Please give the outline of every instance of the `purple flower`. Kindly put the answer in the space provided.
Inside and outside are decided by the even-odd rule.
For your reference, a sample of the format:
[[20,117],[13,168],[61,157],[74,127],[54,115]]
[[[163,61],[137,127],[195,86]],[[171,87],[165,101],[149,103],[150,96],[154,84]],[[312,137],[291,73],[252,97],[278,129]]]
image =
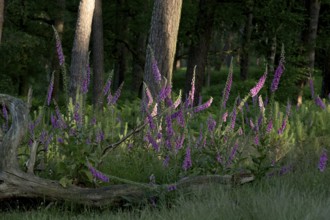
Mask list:
[[186,152],[185,159],[184,159],[182,167],[184,171],[186,171],[190,168],[192,167],[191,152],[190,148],[189,146],[186,150]]
[[75,105],[74,110],[73,117],[77,124],[77,125],[81,125],[82,121],[82,119],[79,112],[80,106],[78,103],[78,101]]
[[173,108],[176,109],[181,103],[182,99],[181,95],[181,91],[180,89],[180,93],[176,100],[173,104]]
[[281,127],[278,131],[279,136],[280,135],[283,134],[284,131],[286,127],[287,122],[287,118],[285,118],[282,123]]
[[253,129],[255,128],[255,126],[253,122],[252,119],[249,120],[250,124],[249,122],[251,129]]
[[153,138],[149,132],[146,134],[146,137],[147,141],[151,144],[156,152],[159,152],[159,146],[155,139],[153,139]]
[[86,75],[83,80],[81,90],[82,94],[86,94],[88,92],[88,88],[90,83],[90,78],[91,76],[89,62],[86,68],[87,68],[87,72]]
[[56,30],[54,26],[52,26],[54,31],[56,42],[56,48],[59,60],[60,67],[61,66],[63,66],[65,61],[63,52],[60,38],[57,31]]
[[153,102],[153,98],[149,89],[145,84],[145,91],[147,99],[147,107],[150,107]]
[[52,113],[50,117],[51,123],[53,128],[55,129],[60,127],[58,121],[59,120],[55,117],[57,116],[54,116]]
[[156,129],[156,127],[153,120],[153,118],[147,111],[147,120],[149,124],[149,126],[152,130]]
[[213,101],[213,97],[211,97],[208,101],[203,104],[198,106],[194,109],[194,113],[196,113],[204,110],[210,107]]
[[250,91],[251,96],[254,97],[256,96],[264,85],[267,75],[267,70],[264,74],[259,80],[255,87],[253,87]]
[[103,182],[109,182],[109,177],[106,176],[106,175],[99,171],[95,169],[92,165],[88,163],[88,167],[92,175],[95,179],[98,179],[102,181]]
[[216,159],[218,163],[223,164],[223,160],[220,154],[221,153],[217,153]]
[[58,143],[63,144],[64,142],[63,138],[62,137],[58,137],[57,139]]
[[175,119],[176,119],[177,123],[182,127],[186,126],[185,125],[184,116],[181,109],[171,115],[172,120]]
[[207,123],[208,121],[208,128],[209,132],[213,132],[215,129],[216,125],[216,121],[211,117],[209,117]]
[[164,158],[163,163],[163,167],[168,167],[169,166],[169,162],[170,158],[168,155]]
[[284,175],[292,170],[292,165],[287,165],[289,166],[285,166],[281,167],[281,168],[279,172],[280,175]]
[[172,137],[174,133],[172,125],[172,122],[171,115],[167,115],[165,119],[166,123],[166,126],[167,138],[171,138]]
[[161,79],[161,74],[159,70],[157,62],[155,58],[153,58],[152,61],[152,70],[154,78],[156,82],[156,83],[160,83]]
[[178,188],[177,187],[174,183],[173,185],[169,185],[167,189],[169,190],[167,191],[174,191]]
[[171,86],[169,86],[165,85],[161,90],[158,97],[158,102],[160,102],[167,98],[170,94],[171,92]]
[[195,72],[196,68],[195,66],[192,79],[191,84],[191,89],[189,93],[188,102],[187,101],[189,107],[190,104],[191,105],[193,105],[194,101],[195,91]]
[[176,152],[180,150],[182,147],[184,142],[185,136],[183,133],[182,136],[177,138],[176,143],[176,147],[175,145],[176,151]]
[[317,98],[315,100],[315,104],[320,107],[320,108],[325,109],[326,107],[324,103],[320,97],[318,95]]
[[238,129],[238,132],[239,136],[243,135],[243,131],[241,127]]
[[257,133],[254,139],[254,141],[255,145],[259,145],[259,137]]
[[109,92],[108,100],[108,104],[115,105],[117,101],[118,100],[121,93],[122,88],[124,84],[124,82],[122,83],[121,84],[113,96],[112,97],[110,93]]
[[273,82],[272,80],[271,88],[271,92],[274,93],[278,88],[279,83],[280,79],[281,76],[284,71],[284,66],[282,62],[280,62],[275,72]]
[[97,132],[96,137],[96,143],[98,143],[98,144],[102,142],[104,139],[104,133],[101,129]]
[[327,156],[327,152],[324,148],[322,151],[322,152],[321,156],[320,156],[318,168],[320,171],[320,172],[324,172],[324,171],[326,167],[328,158]]
[[47,104],[49,107],[51,99],[54,85],[54,74],[52,74],[50,83],[48,88],[47,97]]
[[232,149],[231,153],[229,157],[229,159],[227,163],[227,165],[229,165],[233,162],[232,161],[234,158],[237,152],[238,148],[238,146],[239,146],[237,142],[236,142],[233,148]]
[[226,122],[228,114],[227,110],[223,115],[222,118],[223,122]]
[[108,94],[110,90],[111,84],[111,79],[109,78],[106,83],[104,87],[103,92],[104,96]]
[[272,118],[268,123],[266,131],[268,133],[270,133],[273,127],[273,123]]
[[233,64],[231,60],[231,62],[229,72],[225,86],[225,88],[223,92],[222,105],[223,108],[226,108],[226,103],[229,97],[230,92],[233,78]]

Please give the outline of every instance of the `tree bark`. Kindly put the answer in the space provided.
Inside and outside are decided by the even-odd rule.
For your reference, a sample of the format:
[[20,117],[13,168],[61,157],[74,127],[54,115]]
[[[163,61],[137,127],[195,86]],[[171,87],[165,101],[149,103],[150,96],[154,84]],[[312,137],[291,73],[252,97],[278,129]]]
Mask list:
[[[307,33],[303,31],[303,42],[305,46],[306,51],[306,55],[307,65],[306,65],[308,72],[306,73],[312,76],[314,71],[315,57],[315,51],[317,32],[319,16],[320,9],[321,5],[321,1],[319,0],[307,0],[306,2],[306,6],[308,13],[308,15],[309,19],[305,21],[308,23]],[[303,90],[305,83],[306,85],[306,80],[302,80],[300,83],[300,89],[297,101],[298,106],[302,105]]]
[[330,46],[328,46],[327,51],[326,49],[325,54],[323,60],[323,69],[322,82],[321,97],[323,98],[327,98],[327,95],[330,99]]
[[189,51],[188,61],[186,75],[186,80],[185,93],[187,96],[191,88],[191,83],[193,76],[194,70],[195,68],[195,86],[194,101],[194,105],[198,104],[204,82],[205,69],[207,62],[208,53],[211,39],[214,20],[215,8],[217,1],[214,0],[210,1],[204,0],[200,0],[199,5],[199,10],[195,26],[195,31],[196,41],[193,40],[190,46]]
[[146,51],[146,60],[144,76],[144,80],[148,86],[150,90],[153,97],[155,97],[159,94],[160,87],[155,81],[153,74],[152,66],[153,60],[152,54],[154,54],[154,58],[157,62],[160,73],[167,79],[167,84],[171,86],[172,80],[172,75],[173,65],[176,48],[177,38],[181,14],[182,0],[155,0],[153,9],[150,32],[149,36],[148,43],[151,49],[148,48]]
[[93,44],[92,48],[93,62],[93,102],[94,108],[98,109],[101,108],[102,104],[102,90],[104,82],[104,52],[103,29],[102,6],[102,0],[95,0],[95,6],[93,18],[92,29],[93,27],[92,34]]
[[0,0],[0,45],[2,41],[2,38],[3,26],[4,20],[4,4],[5,4],[4,0]]
[[249,53],[251,37],[253,26],[252,27],[253,15],[253,1],[250,1],[247,6],[246,19],[242,37],[242,42],[240,60],[240,76],[242,80],[246,80],[248,76],[249,57]]
[[86,75],[87,70],[88,56],[89,45],[91,32],[91,28],[93,15],[95,4],[95,0],[81,0],[80,2],[77,21],[73,46],[71,59],[70,74],[69,92],[74,101],[76,96],[77,90],[81,85],[83,80]]

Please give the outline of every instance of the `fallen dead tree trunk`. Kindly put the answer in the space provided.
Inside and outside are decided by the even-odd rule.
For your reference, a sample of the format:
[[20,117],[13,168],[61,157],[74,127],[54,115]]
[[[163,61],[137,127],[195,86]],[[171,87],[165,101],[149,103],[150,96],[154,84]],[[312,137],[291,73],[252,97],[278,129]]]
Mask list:
[[9,110],[11,118],[11,125],[8,131],[6,132],[0,145],[0,201],[8,200],[19,197],[28,198],[40,198],[52,201],[68,201],[80,204],[95,206],[115,206],[121,204],[127,200],[134,203],[142,201],[152,196],[156,196],[161,191],[170,191],[169,186],[173,189],[185,189],[194,186],[209,184],[241,184],[252,181],[255,177],[251,176],[230,175],[220,176],[216,175],[212,176],[207,176],[189,177],[172,184],[166,185],[130,184],[112,185],[100,188],[83,188],[76,186],[72,186],[64,187],[57,181],[45,179],[39,177],[30,172],[26,173],[20,169],[17,158],[17,150],[27,130],[29,118],[28,113],[28,108],[24,102],[16,98],[4,94],[0,94],[0,103],[4,104]]

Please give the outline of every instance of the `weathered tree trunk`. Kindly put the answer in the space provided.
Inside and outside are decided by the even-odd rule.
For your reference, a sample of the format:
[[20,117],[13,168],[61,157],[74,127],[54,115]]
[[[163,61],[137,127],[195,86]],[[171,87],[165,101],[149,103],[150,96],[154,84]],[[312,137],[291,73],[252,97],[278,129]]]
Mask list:
[[101,207],[108,206],[117,206],[128,200],[130,203],[140,203],[148,198],[157,196],[160,191],[167,192],[169,186],[175,186],[178,190],[198,185],[215,184],[233,184],[235,185],[253,181],[254,177],[250,174],[243,174],[219,176],[220,175],[208,176],[200,176],[183,179],[174,184],[166,185],[159,185],[151,186],[148,184],[142,184],[130,185],[126,184],[122,185],[112,185],[100,188],[83,188],[75,186],[64,187],[57,181],[44,179],[34,175],[33,172],[27,173],[23,172],[20,168],[17,159],[18,148],[26,133],[29,121],[28,108],[24,102],[8,95],[0,94],[0,103],[4,104],[9,110],[11,118],[11,124],[9,129],[5,134],[0,145],[0,201],[19,198],[23,197],[28,198],[40,198],[51,201],[55,200],[75,202],[75,203]]
[[151,49],[147,49],[146,56],[146,60],[144,76],[144,80],[148,86],[150,90],[153,97],[157,96],[159,92],[159,85],[155,81],[153,74],[153,70],[152,66],[153,60],[152,53],[154,54],[154,58],[157,62],[160,73],[167,79],[167,84],[171,86],[172,79],[172,75],[173,65],[176,48],[177,38],[181,14],[182,0],[155,0],[153,10],[151,23],[151,27],[149,36],[148,43]]
[[253,15],[253,1],[249,2],[251,3],[246,3],[248,4],[246,10],[247,10],[246,15],[246,19],[242,37],[242,42],[240,58],[240,76],[242,80],[246,80],[248,76],[249,57],[249,53],[251,37],[253,26],[252,27]]
[[[142,86],[144,69],[145,61],[144,57],[145,57],[146,48],[146,44],[147,34],[143,32],[137,34],[135,43],[133,44],[133,48],[136,53],[137,54],[133,54],[133,65],[132,69],[133,79],[133,83],[132,87],[134,91],[138,95],[142,94]],[[140,58],[143,57],[143,59]]]
[[4,18],[4,4],[5,4],[4,0],[0,0],[0,43],[1,45],[2,37],[3,28]]
[[[308,73],[311,77],[312,76],[314,71],[315,57],[315,51],[317,32],[319,16],[320,9],[321,5],[321,1],[319,0],[307,0],[306,3],[306,7],[308,12],[309,20],[307,20],[308,24],[308,26],[307,33],[303,32],[303,34],[308,36],[303,36],[303,42],[306,47],[306,56]],[[302,105],[303,90],[305,83],[306,85],[306,80],[304,80],[300,82],[300,90],[297,101],[298,106]]]
[[102,105],[102,90],[104,82],[104,52],[103,33],[103,29],[102,6],[102,0],[95,0],[95,6],[93,18],[92,29],[93,27],[92,34],[93,44],[92,48],[93,62],[93,104],[96,109],[99,109]]
[[324,55],[323,62],[323,67],[322,84],[321,97],[323,98],[327,98],[327,96],[330,96],[330,45]]
[[73,46],[71,60],[70,73],[70,77],[69,90],[70,96],[74,101],[77,90],[80,86],[85,76],[86,76],[88,59],[88,54],[92,23],[93,15],[95,4],[95,0],[81,0],[80,2],[77,21]]
[[186,79],[185,94],[187,95],[191,88],[191,83],[193,76],[194,70],[195,68],[195,86],[194,101],[194,105],[198,104],[204,82],[205,69],[207,61],[208,53],[211,39],[214,20],[215,8],[217,2],[215,0],[209,1],[204,0],[200,0],[199,5],[199,10],[196,22],[195,28],[195,32],[196,40],[193,40],[190,46],[189,53],[187,69],[186,74]]

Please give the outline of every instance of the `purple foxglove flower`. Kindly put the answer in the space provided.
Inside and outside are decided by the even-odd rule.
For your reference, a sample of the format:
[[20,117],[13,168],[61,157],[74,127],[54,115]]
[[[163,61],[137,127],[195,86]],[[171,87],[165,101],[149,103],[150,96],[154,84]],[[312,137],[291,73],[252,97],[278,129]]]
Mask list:
[[168,189],[169,193],[170,191],[174,191],[178,188],[177,187],[174,183],[173,185],[169,185],[167,189]]
[[147,107],[150,107],[153,102],[153,98],[149,89],[146,85],[145,87],[145,91],[147,99]]
[[225,89],[223,90],[222,107],[225,108],[226,108],[226,104],[229,97],[230,92],[233,78],[233,62],[231,61],[229,72],[228,77],[227,75],[227,80],[225,85]]
[[222,121],[225,122],[227,121],[228,112],[227,111],[223,114],[222,119]]
[[154,106],[154,107],[150,115],[153,117],[155,117],[158,113],[158,106],[157,102]]
[[178,97],[174,103],[173,104],[173,108],[176,109],[181,103],[182,99],[181,95],[181,91],[180,89],[180,93]]
[[316,105],[323,109],[327,108],[326,107],[324,103],[320,97],[318,95],[317,98],[315,100]]
[[207,123],[208,121],[208,131],[212,133],[215,129],[216,125],[216,121],[211,117],[209,117]]
[[159,70],[157,62],[155,58],[153,58],[152,61],[152,70],[154,78],[156,82],[156,83],[160,83],[161,79],[161,74]]
[[232,162],[235,157],[236,153],[237,153],[238,147],[239,146],[237,142],[236,142],[233,148],[232,149],[231,153],[228,160],[227,165],[231,165]]
[[155,124],[154,123],[153,118],[147,111],[147,120],[149,124],[149,127],[152,129],[150,130],[155,130],[156,128]]
[[101,172],[97,170],[89,163],[88,162],[88,167],[91,173],[94,178],[102,181],[103,182],[109,182],[109,177],[108,177],[104,174]]
[[316,98],[315,97],[315,93],[313,79],[311,78],[309,78],[309,84],[311,92],[312,99]]
[[253,129],[255,128],[255,126],[253,122],[251,118],[249,122],[251,123],[249,123],[252,130]]
[[324,148],[322,151],[322,152],[321,156],[320,156],[318,168],[320,171],[320,172],[324,172],[324,171],[326,167],[328,158],[327,156],[327,152]]
[[104,96],[105,96],[109,93],[111,86],[111,78],[109,78],[106,83],[104,87],[103,92]]
[[96,143],[100,144],[98,143],[101,143],[104,139],[104,133],[101,129],[97,132],[96,137],[96,141],[95,139]]
[[189,93],[188,102],[187,101],[189,107],[190,104],[192,106],[194,102],[195,90],[195,73],[196,67],[195,65],[193,75],[191,83],[191,89]]
[[190,148],[189,146],[186,150],[186,152],[185,159],[184,159],[182,167],[184,171],[186,171],[190,168],[192,167],[191,152]]
[[168,167],[169,166],[169,162],[170,158],[168,155],[164,158],[163,163],[163,167]]
[[250,91],[251,96],[254,97],[258,94],[262,87],[263,87],[266,80],[267,74],[267,70],[264,74],[259,80],[255,87],[253,87]]
[[273,122],[271,119],[268,123],[266,131],[268,133],[270,133],[273,127]]
[[171,93],[171,87],[166,85],[161,89],[161,90],[158,97],[158,102],[160,102],[166,99]]
[[54,85],[54,74],[52,74],[50,83],[48,88],[47,97],[47,104],[49,107],[51,99]]
[[260,111],[261,112],[263,113],[265,110],[264,103],[262,99],[262,98],[261,94],[258,99],[258,100]]
[[108,104],[113,105],[115,105],[120,96],[122,88],[123,88],[124,82],[122,83],[121,84],[115,93],[112,97],[108,99]]
[[257,133],[254,139],[254,141],[255,145],[259,145],[259,135]]
[[83,80],[82,83],[81,90],[82,94],[86,94],[88,92],[88,88],[90,83],[90,76],[91,78],[90,67],[88,63],[87,67],[87,71],[86,75]]
[[281,127],[278,131],[279,136],[280,135],[283,134],[284,131],[286,127],[287,122],[287,118],[285,118],[282,123]]
[[280,79],[281,76],[284,71],[284,66],[282,62],[280,62],[275,72],[273,82],[272,80],[271,88],[271,92],[274,93],[278,88],[279,83]]
[[82,119],[79,112],[80,106],[78,103],[78,101],[75,105],[74,110],[73,117],[77,124],[77,125],[81,125],[82,123]]
[[211,97],[208,101],[203,104],[198,106],[194,109],[194,113],[196,113],[204,110],[210,107],[213,101],[213,97]]
[[238,129],[238,132],[239,136],[243,135],[243,131],[241,127]]
[[172,123],[171,115],[167,115],[165,119],[166,123],[166,130],[168,138],[172,137],[174,133]]
[[57,31],[54,26],[52,26],[54,31],[56,42],[56,48],[59,61],[60,66],[63,66],[65,61],[64,55],[63,52],[60,38]]
[[165,145],[168,150],[171,150],[172,149],[172,145],[171,140],[168,136],[165,141]]
[[64,142],[63,138],[62,137],[58,137],[57,140],[58,143],[63,144]]
[[50,117],[51,121],[51,124],[54,129],[59,128],[60,127],[58,121],[59,120],[55,117],[57,116],[54,116],[52,113]]
[[178,152],[182,147],[184,142],[185,136],[183,133],[182,136],[177,138],[176,143],[175,149],[176,147],[176,152]]
[[147,141],[151,144],[156,152],[159,152],[159,146],[157,142],[156,143],[156,139],[155,141],[149,132],[146,134],[146,137]]
[[281,167],[281,171],[280,169],[279,173],[281,176],[286,174],[292,170],[292,165],[287,165],[289,166],[285,166]]
[[218,163],[223,164],[223,160],[220,154],[221,153],[217,153],[216,159]]

